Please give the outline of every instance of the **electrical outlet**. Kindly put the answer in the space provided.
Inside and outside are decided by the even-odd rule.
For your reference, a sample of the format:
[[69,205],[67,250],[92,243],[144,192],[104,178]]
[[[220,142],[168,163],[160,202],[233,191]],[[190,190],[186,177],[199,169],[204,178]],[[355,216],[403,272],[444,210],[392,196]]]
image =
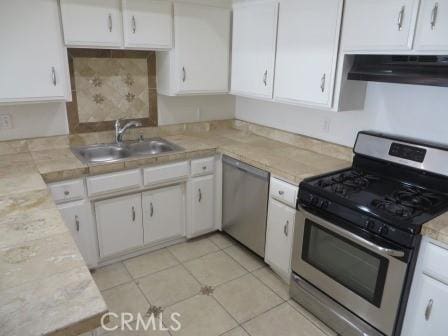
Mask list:
[[13,128],[11,116],[10,114],[0,114],[0,129],[11,129]]
[[329,133],[330,132],[331,120],[327,118],[328,119],[325,119],[323,123],[323,127],[322,128],[325,133]]

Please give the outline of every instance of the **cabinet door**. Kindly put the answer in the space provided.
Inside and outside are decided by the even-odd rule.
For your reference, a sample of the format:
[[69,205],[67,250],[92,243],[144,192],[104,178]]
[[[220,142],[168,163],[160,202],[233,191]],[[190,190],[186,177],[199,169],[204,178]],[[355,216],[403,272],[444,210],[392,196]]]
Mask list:
[[415,316],[411,319],[413,324],[411,328],[407,328],[410,334],[406,336],[420,336],[424,335],[439,336],[445,336],[447,333],[446,308],[448,304],[448,285],[438,281],[424,274],[421,274],[421,284],[417,298],[417,302],[409,304],[416,304],[416,308],[414,310]]
[[230,38],[230,10],[223,8],[192,4],[180,3],[175,3],[174,7],[175,45],[175,75],[178,93],[228,93]]
[[98,259],[98,248],[96,236],[97,236],[92,214],[90,203],[85,201],[78,202],[68,203],[61,205],[59,205],[58,208],[76,243],[87,265],[92,267],[96,266]]
[[143,245],[143,238],[142,215],[141,194],[137,194],[100,201],[95,203],[95,208],[98,232],[98,236],[100,249],[100,256],[105,257],[134,248],[139,247]]
[[273,84],[276,40],[277,30],[278,2],[268,2],[240,4],[234,6],[233,19],[232,67],[231,86],[231,93],[237,95],[243,95],[271,99],[273,94]]
[[126,48],[151,49],[169,49],[172,45],[172,28],[173,24],[172,13],[172,4],[170,1],[156,0],[123,0],[123,18],[124,44]]
[[209,175],[207,176],[194,178],[189,183],[190,201],[191,209],[190,207],[191,214],[188,233],[189,238],[215,230],[214,213],[214,201],[215,197],[214,192],[214,175]]
[[422,0],[420,8],[415,43],[415,49],[418,51],[438,51],[446,53],[448,49],[448,0]]
[[49,101],[66,100],[68,82],[67,77],[68,72],[66,52],[63,45],[57,0],[36,0],[32,1],[22,0],[14,1],[0,1],[0,42],[1,46],[0,59],[0,102],[38,101],[42,100]]
[[331,107],[331,101],[337,57],[341,17],[343,0],[286,0],[281,3],[277,47],[275,87],[275,98],[280,101],[301,103]]
[[347,0],[345,4],[343,31],[343,49],[347,51],[385,51],[389,52],[411,49],[417,11],[418,9],[418,0]]
[[293,236],[293,230],[296,210],[285,205],[275,200],[271,199],[269,201],[266,240],[266,250],[265,259],[268,264],[286,280],[289,281],[289,278],[291,270],[291,259]]
[[180,237],[184,235],[185,229],[184,219],[185,217],[185,206],[184,187],[180,185],[173,186],[153,190],[143,193],[143,217],[144,239],[144,244],[152,243]]
[[108,47],[121,47],[122,43],[122,27],[121,4],[121,0],[60,0],[64,35],[66,45],[71,46],[81,46],[105,48]]

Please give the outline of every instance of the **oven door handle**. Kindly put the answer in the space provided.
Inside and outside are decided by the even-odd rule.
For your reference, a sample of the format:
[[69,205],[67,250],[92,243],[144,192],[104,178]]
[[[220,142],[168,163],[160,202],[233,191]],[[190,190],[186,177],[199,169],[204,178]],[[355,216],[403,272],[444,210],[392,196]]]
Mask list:
[[396,257],[400,258],[405,256],[405,252],[403,251],[386,248],[373,243],[368,240],[361,237],[351,232],[333,224],[319,217],[312,214],[304,209],[303,207],[299,206],[300,211],[309,219],[326,228],[331,231],[336,233],[346,238],[355,242],[364,247],[381,255],[385,256]]

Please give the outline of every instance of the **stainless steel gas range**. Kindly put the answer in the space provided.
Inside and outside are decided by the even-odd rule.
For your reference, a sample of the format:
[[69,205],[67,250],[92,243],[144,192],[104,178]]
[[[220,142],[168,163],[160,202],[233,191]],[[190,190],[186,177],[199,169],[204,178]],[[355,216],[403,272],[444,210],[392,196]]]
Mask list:
[[293,298],[323,320],[339,334],[345,336],[399,336],[420,241],[420,229],[425,222],[448,210],[448,148],[441,145],[371,132],[359,132],[354,149],[353,167],[304,180],[300,185],[297,207],[292,265],[293,272],[290,291]]

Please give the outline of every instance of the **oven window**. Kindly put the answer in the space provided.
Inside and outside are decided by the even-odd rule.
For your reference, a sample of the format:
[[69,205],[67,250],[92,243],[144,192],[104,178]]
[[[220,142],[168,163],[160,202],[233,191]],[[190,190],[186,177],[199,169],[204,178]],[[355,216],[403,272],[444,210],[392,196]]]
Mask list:
[[362,297],[380,308],[388,264],[388,260],[363,247],[328,230],[317,225],[309,220],[306,220],[302,255],[302,259],[344,286]]

